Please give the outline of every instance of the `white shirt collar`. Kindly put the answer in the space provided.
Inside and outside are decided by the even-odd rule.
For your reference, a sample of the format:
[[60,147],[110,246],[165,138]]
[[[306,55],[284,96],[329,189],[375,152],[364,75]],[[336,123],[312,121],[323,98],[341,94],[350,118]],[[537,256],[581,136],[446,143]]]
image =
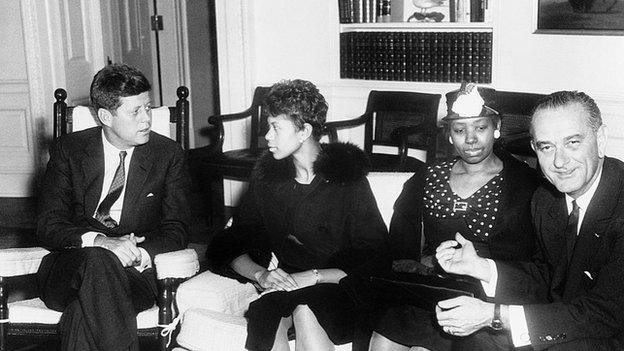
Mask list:
[[[601,179],[603,167],[602,163],[597,170],[598,174],[596,178],[593,183],[587,191],[576,199],[576,203],[583,212],[584,213],[587,209],[591,200],[597,189],[599,183]],[[567,194],[565,194],[566,203],[569,214],[573,207],[572,203],[575,199]]]
[[[124,151],[117,148],[109,142],[104,133],[102,129],[101,137],[102,137],[104,153],[106,155],[116,155],[117,159],[118,159],[120,151]],[[130,159],[135,148],[136,147],[131,147],[131,148],[124,150],[127,152],[126,156],[126,160]]]

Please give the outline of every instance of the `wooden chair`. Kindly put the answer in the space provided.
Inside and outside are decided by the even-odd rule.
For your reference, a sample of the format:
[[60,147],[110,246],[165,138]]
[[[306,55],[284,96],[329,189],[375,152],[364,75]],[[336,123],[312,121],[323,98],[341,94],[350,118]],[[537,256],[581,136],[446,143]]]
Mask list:
[[[189,103],[187,99],[189,95],[189,89],[184,86],[179,86],[176,92],[178,99],[175,106],[165,106],[153,109],[152,128],[155,132],[166,136],[179,142],[184,150],[189,150]],[[55,90],[54,95],[56,101],[53,106],[54,125],[53,138],[75,131],[81,130],[99,125],[96,114],[90,107],[84,106],[67,106],[65,100],[67,97],[67,93],[64,89],[60,88]],[[75,113],[84,114],[84,118],[74,118]],[[91,118],[88,117],[87,113],[91,113]],[[169,116],[168,119],[163,116]]]
[[[211,135],[215,136],[215,142],[206,147],[192,150],[189,156],[189,162],[191,169],[201,188],[203,195],[211,205],[211,211],[210,219],[223,219],[224,212],[223,187],[223,179],[247,180],[250,175],[256,161],[266,148],[266,141],[261,130],[262,122],[262,103],[271,87],[257,87],[254,92],[251,106],[244,111],[237,113],[209,116],[208,123],[212,126]],[[223,146],[225,138],[224,123],[232,121],[242,121],[249,120],[248,147],[223,152]]]
[[[244,180],[248,178],[255,163],[258,157],[266,148],[266,143],[264,135],[261,131],[261,126],[263,125],[261,109],[263,100],[270,90],[270,87],[256,87],[251,105],[247,110],[237,113],[210,116],[207,121],[217,129],[218,138],[214,146],[215,154],[203,160],[201,166],[211,168],[213,173],[224,178],[239,179]],[[250,127],[250,131],[248,137],[249,143],[247,148],[227,151],[223,152],[224,134],[224,122],[239,120],[249,119]]]
[[[437,126],[438,105],[442,95],[410,92],[380,91],[372,90],[369,95],[366,110],[364,114],[354,119],[326,123],[326,128],[331,140],[337,140],[337,130],[364,124],[364,150],[371,160],[373,171],[409,172],[415,170],[420,161],[408,155],[408,149],[412,148],[426,150],[426,163],[433,163],[436,157],[436,137],[440,129]],[[389,154],[375,153],[372,147],[377,146],[389,146],[398,148],[398,154]]]
[[[19,345],[30,345],[34,343],[45,343],[46,349],[57,347],[59,340],[57,325],[62,313],[47,309],[39,297],[8,303],[8,292],[11,291],[10,282],[12,278],[36,273],[42,258],[50,251],[40,247],[3,249],[0,250],[0,351],[13,350]],[[199,268],[197,253],[190,249],[155,256],[153,261],[157,271],[159,292],[157,305],[137,315],[138,334],[142,349],[150,350],[168,350],[168,336],[161,335],[161,331],[172,322],[176,309],[174,302],[177,287],[183,281],[195,274]],[[175,135],[178,142],[188,149],[188,89],[182,86],[177,89],[178,100],[175,107],[153,108],[152,113],[152,130],[168,137]],[[57,89],[55,93],[54,114],[54,137],[98,125],[93,110],[85,106],[68,107],[65,101],[67,94],[64,89]]]

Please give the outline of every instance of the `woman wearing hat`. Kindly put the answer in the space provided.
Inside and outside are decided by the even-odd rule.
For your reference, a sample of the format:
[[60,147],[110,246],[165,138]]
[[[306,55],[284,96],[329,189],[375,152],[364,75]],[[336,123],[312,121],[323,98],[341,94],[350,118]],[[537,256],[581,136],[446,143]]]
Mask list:
[[[425,171],[417,173],[405,183],[403,191],[396,202],[390,229],[391,241],[395,252],[393,270],[401,272],[420,272],[433,270],[435,249],[441,242],[454,239],[456,232],[473,242],[480,256],[500,260],[528,260],[534,251],[534,237],[530,213],[531,196],[541,181],[538,173],[503,150],[495,148],[495,142],[500,136],[500,117],[497,112],[486,106],[476,87],[470,85],[462,87],[448,115],[443,118],[447,135],[457,154],[457,158],[428,167]],[[399,304],[385,305],[378,316],[369,350],[406,350],[415,345],[431,350],[449,350],[457,338],[447,334],[436,324],[434,311],[426,311],[413,306],[407,306]],[[425,239],[421,256],[421,229]],[[409,247],[413,250],[400,249]]]

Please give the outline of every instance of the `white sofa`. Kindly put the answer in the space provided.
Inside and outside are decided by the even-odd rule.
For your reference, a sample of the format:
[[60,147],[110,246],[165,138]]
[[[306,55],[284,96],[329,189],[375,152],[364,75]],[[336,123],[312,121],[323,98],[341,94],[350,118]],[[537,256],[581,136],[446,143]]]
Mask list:
[[[179,287],[177,295],[177,304],[182,317],[180,333],[177,338],[177,343],[181,346],[175,350],[208,351],[216,350],[229,351],[236,351],[243,350],[246,337],[246,321],[243,316],[250,303],[259,297],[252,283],[242,284],[235,280],[220,276],[208,271],[206,271],[185,282]],[[373,172],[367,176],[386,226],[388,226],[392,215],[394,202],[402,190],[404,182],[411,177],[412,173],[389,173]],[[337,346],[335,350],[351,350],[351,344]]]

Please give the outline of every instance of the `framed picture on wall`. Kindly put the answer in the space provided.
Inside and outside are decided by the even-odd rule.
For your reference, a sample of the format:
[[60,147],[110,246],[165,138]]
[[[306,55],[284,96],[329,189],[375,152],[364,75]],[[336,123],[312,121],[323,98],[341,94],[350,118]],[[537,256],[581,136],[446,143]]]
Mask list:
[[615,35],[624,35],[624,0],[535,0],[537,11],[537,26],[536,33],[561,34]]

